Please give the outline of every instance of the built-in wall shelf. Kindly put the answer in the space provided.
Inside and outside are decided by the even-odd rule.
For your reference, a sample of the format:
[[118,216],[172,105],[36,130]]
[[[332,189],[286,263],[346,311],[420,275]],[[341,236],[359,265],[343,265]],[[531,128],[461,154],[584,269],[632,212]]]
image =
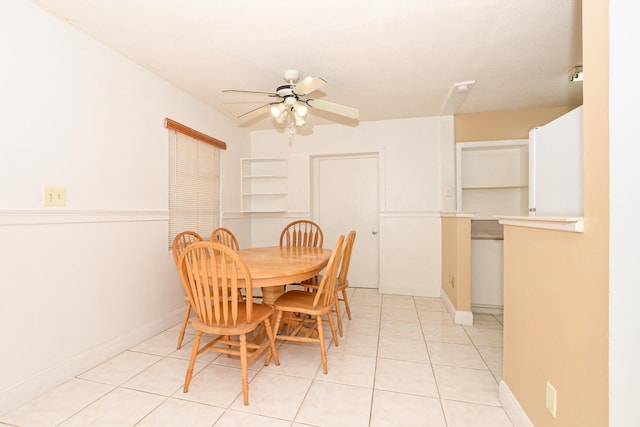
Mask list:
[[580,233],[584,231],[584,219],[581,217],[546,217],[524,216],[500,216],[498,219],[500,224],[505,225],[552,230],[558,231],[573,232]]
[[261,158],[245,158],[241,159],[241,212],[287,212],[288,190],[288,160],[285,158],[281,158],[259,157]]
[[517,189],[528,188],[528,186],[526,185],[494,185],[492,186],[463,186],[462,189],[463,191],[472,190],[485,190],[490,189],[488,190],[503,189]]
[[457,200],[457,208],[475,210],[478,214],[476,218],[491,219],[496,215],[525,215],[528,211],[528,158],[527,154],[528,140],[503,140],[456,143]]

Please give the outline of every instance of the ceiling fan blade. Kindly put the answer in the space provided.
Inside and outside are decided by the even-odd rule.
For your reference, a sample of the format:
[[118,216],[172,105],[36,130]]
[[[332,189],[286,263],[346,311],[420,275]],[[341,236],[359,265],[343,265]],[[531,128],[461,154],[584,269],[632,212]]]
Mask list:
[[269,111],[273,103],[269,103],[271,104],[266,104],[262,106],[252,110],[237,117],[238,122],[241,124],[248,122],[253,119]]
[[293,90],[295,94],[299,96],[303,96],[308,94],[318,89],[323,86],[327,83],[324,79],[318,77],[308,76],[303,80],[295,85],[295,87]]
[[239,90],[222,90],[223,93],[233,93],[244,94],[259,95],[263,95],[271,97],[277,97],[278,95],[274,93],[266,92],[253,91]]
[[308,99],[306,102],[309,106],[332,113],[336,114],[353,119],[357,119],[359,116],[359,111],[355,108],[342,105],[326,101],[319,99]]

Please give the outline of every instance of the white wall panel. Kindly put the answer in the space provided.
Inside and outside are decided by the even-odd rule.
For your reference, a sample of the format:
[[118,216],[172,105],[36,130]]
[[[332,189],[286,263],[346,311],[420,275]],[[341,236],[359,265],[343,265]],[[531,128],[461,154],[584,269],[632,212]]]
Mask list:
[[[223,194],[223,210],[239,211],[239,158],[249,150],[249,133],[195,99],[27,1],[0,2],[0,26],[3,38],[12,42],[0,44],[0,53],[6,66],[0,67],[0,114],[3,132],[0,136],[0,174],[2,200],[0,218],[0,336],[17,351],[5,352],[0,369],[0,414],[179,321],[184,309],[183,293],[167,245],[168,153],[168,133],[163,123],[166,116],[227,142],[230,148],[222,154],[222,184],[231,190]],[[60,208],[43,208],[43,186],[66,187],[67,205]]]
[[[379,194],[380,234],[380,290],[389,293],[440,296],[441,233],[439,212],[443,205],[451,206],[451,196],[443,203],[442,182],[453,183],[453,165],[441,165],[442,158],[450,158],[453,145],[453,122],[451,117],[428,117],[421,118],[359,123],[356,127],[337,125],[317,126],[311,135],[295,135],[290,143],[287,135],[272,131],[253,132],[251,155],[255,157],[269,156],[289,158],[289,211],[286,215],[252,216],[253,246],[276,244],[281,227],[294,218],[306,218],[310,211],[310,160],[311,156],[362,153],[377,153],[380,160]],[[408,259],[402,258],[403,246],[411,249]],[[407,259],[418,261],[407,264]]]
[[426,213],[386,214],[381,216],[380,239],[380,292],[387,294],[409,295],[433,297],[440,297],[441,283],[441,220],[439,213]]

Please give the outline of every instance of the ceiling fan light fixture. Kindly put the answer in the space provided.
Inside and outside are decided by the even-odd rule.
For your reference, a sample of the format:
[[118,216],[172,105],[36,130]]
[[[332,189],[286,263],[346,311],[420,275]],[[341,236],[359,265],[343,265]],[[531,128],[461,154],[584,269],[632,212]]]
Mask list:
[[229,93],[250,94],[264,96],[278,100],[274,102],[269,102],[237,117],[240,125],[245,124],[269,112],[277,124],[285,124],[290,133],[294,131],[295,127],[310,126],[306,119],[311,107],[350,119],[358,119],[360,112],[355,108],[318,99],[308,98],[309,94],[324,86],[327,82],[320,77],[308,76],[297,84],[299,75],[296,70],[286,70],[284,74],[286,84],[278,86],[274,92],[264,92],[226,89],[222,92]]
[[284,122],[288,116],[287,111],[283,111],[279,116],[275,117],[276,122],[280,124],[284,123]]
[[285,107],[282,103],[278,103],[278,104],[273,105],[270,110],[272,114],[276,119],[282,116],[285,109]]
[[301,117],[305,117],[307,115],[308,111],[308,109],[305,104],[304,104],[300,102],[296,103],[294,107],[297,115]]

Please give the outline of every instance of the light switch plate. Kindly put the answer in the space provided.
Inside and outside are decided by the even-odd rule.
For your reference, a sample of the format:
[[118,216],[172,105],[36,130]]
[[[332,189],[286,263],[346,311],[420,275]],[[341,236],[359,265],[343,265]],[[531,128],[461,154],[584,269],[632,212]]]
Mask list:
[[66,205],[66,189],[63,187],[57,187],[45,186],[44,191],[44,201],[43,199],[44,206],[52,206],[61,207]]

